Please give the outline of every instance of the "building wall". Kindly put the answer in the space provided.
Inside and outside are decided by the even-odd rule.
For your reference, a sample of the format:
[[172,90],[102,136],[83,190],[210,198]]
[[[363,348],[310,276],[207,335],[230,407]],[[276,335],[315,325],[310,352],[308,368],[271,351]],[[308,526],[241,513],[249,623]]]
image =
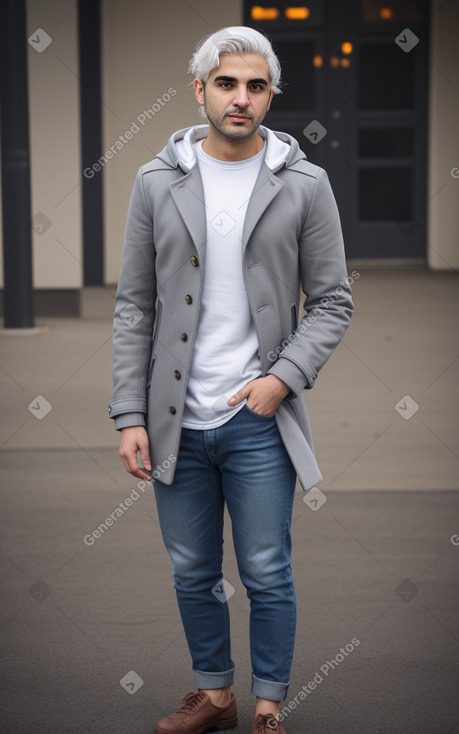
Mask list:
[[[60,288],[79,289],[82,285],[82,232],[79,99],[77,31],[77,8],[73,0],[42,0],[27,3],[27,37],[34,35],[40,49],[45,35],[36,29],[43,29],[53,41],[39,53],[31,44],[27,43],[29,86],[30,146],[31,156],[31,194],[33,226],[32,244],[33,250],[33,280],[35,288]],[[0,268],[0,279],[4,277]]]
[[429,135],[428,217],[428,248],[427,255],[429,266],[433,269],[444,270],[459,269],[459,68],[459,54],[457,50],[459,23],[459,3],[434,0],[432,6],[430,72]]
[[[203,122],[187,70],[189,60],[198,41],[218,28],[228,25],[240,25],[242,21],[242,0],[193,0],[193,3],[131,1],[126,12],[126,3],[121,0],[104,0],[102,4],[103,112],[103,137],[105,150],[109,149],[124,133],[132,128],[131,139],[119,144],[119,150],[103,167],[104,201],[105,235],[105,280],[108,284],[117,282],[119,270],[126,214],[133,182],[139,166],[151,160],[164,146],[173,131]],[[152,112],[139,122],[138,117],[154,105]]]
[[[202,122],[186,70],[196,42],[219,27],[242,23],[242,0],[195,0],[191,3],[132,0],[128,6],[120,0],[102,0],[103,150],[109,150],[118,140],[118,149],[100,170],[92,173],[103,177],[105,233],[105,283],[110,284],[117,282],[128,202],[136,171],[162,148],[172,131]],[[77,6],[70,0],[43,0],[27,4],[27,36],[42,28],[53,40],[41,54],[28,43],[30,114],[32,217],[42,212],[47,223],[40,234],[38,226],[33,234],[33,266],[34,286],[38,289],[78,289],[82,287],[82,231]],[[448,270],[459,268],[459,176],[459,95],[459,55],[456,50],[459,21],[459,4],[434,0],[432,8],[430,66],[428,217],[428,262],[431,269]],[[0,286],[2,282],[2,267],[0,262]]]

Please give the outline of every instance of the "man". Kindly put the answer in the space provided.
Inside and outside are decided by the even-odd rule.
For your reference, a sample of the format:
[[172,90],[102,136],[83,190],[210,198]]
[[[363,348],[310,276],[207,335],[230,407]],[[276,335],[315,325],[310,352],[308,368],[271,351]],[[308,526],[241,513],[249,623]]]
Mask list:
[[[224,507],[229,511],[239,572],[250,599],[250,648],[252,667],[252,693],[257,697],[252,732],[258,734],[286,733],[278,718],[280,703],[287,695],[296,627],[296,604],[291,569],[291,521],[296,475],[305,491],[322,479],[315,459],[302,389],[313,387],[319,371],[345,333],[352,311],[338,212],[325,171],[309,163],[292,136],[271,131],[261,125],[275,93],[279,91],[280,65],[266,37],[251,28],[231,27],[216,32],[199,44],[190,64],[197,102],[204,107],[209,123],[174,133],[163,151],[138,171],[129,207],[114,321],[114,395],[108,410],[121,434],[120,455],[128,472],[144,480],[152,474],[162,536],[172,562],[174,584],[198,692],[187,694],[183,707],[157,724],[154,734],[199,734],[213,727],[228,729],[237,726],[236,702],[231,691],[235,667],[231,658],[228,605],[222,580],[222,540]],[[300,287],[307,296],[304,319],[297,321]]]

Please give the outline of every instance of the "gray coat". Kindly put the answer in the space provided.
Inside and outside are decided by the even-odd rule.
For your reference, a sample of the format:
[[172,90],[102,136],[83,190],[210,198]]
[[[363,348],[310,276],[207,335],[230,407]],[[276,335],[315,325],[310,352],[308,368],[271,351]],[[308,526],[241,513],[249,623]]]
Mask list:
[[[109,403],[109,414],[118,429],[131,425],[147,426],[153,469],[165,484],[172,484],[179,449],[183,410],[204,279],[206,232],[203,187],[197,164],[189,170],[178,160],[175,143],[187,130],[175,132],[162,152],[138,170],[129,206],[114,319],[113,352],[113,398]],[[308,415],[302,392],[314,386],[318,373],[340,341],[348,327],[353,307],[347,275],[339,214],[326,172],[308,161],[292,136],[274,133],[292,147],[286,162],[273,172],[263,163],[247,208],[243,234],[243,273],[258,340],[262,375],[274,374],[284,381],[291,390],[276,410],[275,419],[304,491],[322,479],[314,454]],[[304,318],[298,323],[300,288],[306,296]]]

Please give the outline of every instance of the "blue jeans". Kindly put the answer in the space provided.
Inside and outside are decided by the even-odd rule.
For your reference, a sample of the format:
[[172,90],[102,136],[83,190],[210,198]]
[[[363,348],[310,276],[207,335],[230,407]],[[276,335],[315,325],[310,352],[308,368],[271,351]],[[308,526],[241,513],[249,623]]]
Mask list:
[[174,480],[170,487],[155,479],[154,486],[162,535],[172,562],[174,586],[192,662],[197,688],[213,689],[233,684],[235,665],[231,658],[229,611],[222,583],[223,523],[225,501],[232,521],[233,539],[240,577],[250,600],[250,648],[252,668],[252,694],[267,699],[281,701],[286,698],[293,654],[296,626],[296,601],[291,568],[291,524],[296,477],[294,468],[281,439],[275,419],[262,416],[244,405],[229,421],[217,428],[206,430],[183,429]]

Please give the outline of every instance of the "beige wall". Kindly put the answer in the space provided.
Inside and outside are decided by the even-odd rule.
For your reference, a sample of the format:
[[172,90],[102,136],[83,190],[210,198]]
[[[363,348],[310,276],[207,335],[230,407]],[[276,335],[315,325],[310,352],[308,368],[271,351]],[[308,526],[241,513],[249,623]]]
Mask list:
[[[197,40],[220,26],[242,23],[242,0],[195,0],[191,3],[136,0],[105,0],[102,4],[102,98],[104,151],[108,149],[135,124],[138,128],[96,175],[103,176],[105,233],[105,283],[117,282],[127,208],[134,177],[139,166],[154,157],[175,129],[202,122],[186,70]],[[34,284],[36,288],[82,288],[82,233],[77,24],[76,5],[70,0],[41,0],[40,3],[28,2],[27,13],[28,36],[41,27],[52,37],[52,43],[40,54],[28,44],[32,186],[32,216],[42,211],[52,224],[44,234],[33,233]],[[456,86],[459,75],[459,55],[456,50],[459,21],[459,4],[434,0],[431,28],[428,211],[428,263],[434,269],[459,269],[459,179],[451,176],[451,169],[459,174],[459,93]],[[155,103],[157,98],[163,99],[158,111],[142,125],[136,118]],[[169,88],[177,91],[167,102]]]
[[428,262],[431,268],[442,270],[459,269],[459,72],[458,34],[459,30],[459,3],[434,0],[432,10],[430,74],[429,156],[428,201]]
[[32,232],[33,258],[33,283],[36,288],[80,288],[82,284],[82,239],[80,142],[77,32],[77,9],[73,0],[42,0],[27,3],[27,37],[42,28],[53,41],[40,53],[27,43],[28,63],[31,166],[31,184],[32,218],[40,212],[52,223],[44,233]]
[[[103,30],[102,47],[103,69],[103,132],[104,150],[108,149],[134,124],[140,129],[136,133],[134,125],[132,136],[102,168],[104,187],[105,250],[105,283],[115,283],[118,277],[126,214],[133,182],[139,166],[151,160],[162,148],[173,131],[190,125],[205,122],[200,116],[192,87],[186,86],[193,80],[187,74],[187,66],[196,44],[202,37],[225,25],[239,25],[242,21],[242,0],[193,0],[193,3],[132,0],[128,4],[121,0],[104,0],[103,5]],[[154,104],[161,107],[144,125],[139,124],[137,117]],[[171,87],[177,92],[163,106],[155,100],[166,94]]]

